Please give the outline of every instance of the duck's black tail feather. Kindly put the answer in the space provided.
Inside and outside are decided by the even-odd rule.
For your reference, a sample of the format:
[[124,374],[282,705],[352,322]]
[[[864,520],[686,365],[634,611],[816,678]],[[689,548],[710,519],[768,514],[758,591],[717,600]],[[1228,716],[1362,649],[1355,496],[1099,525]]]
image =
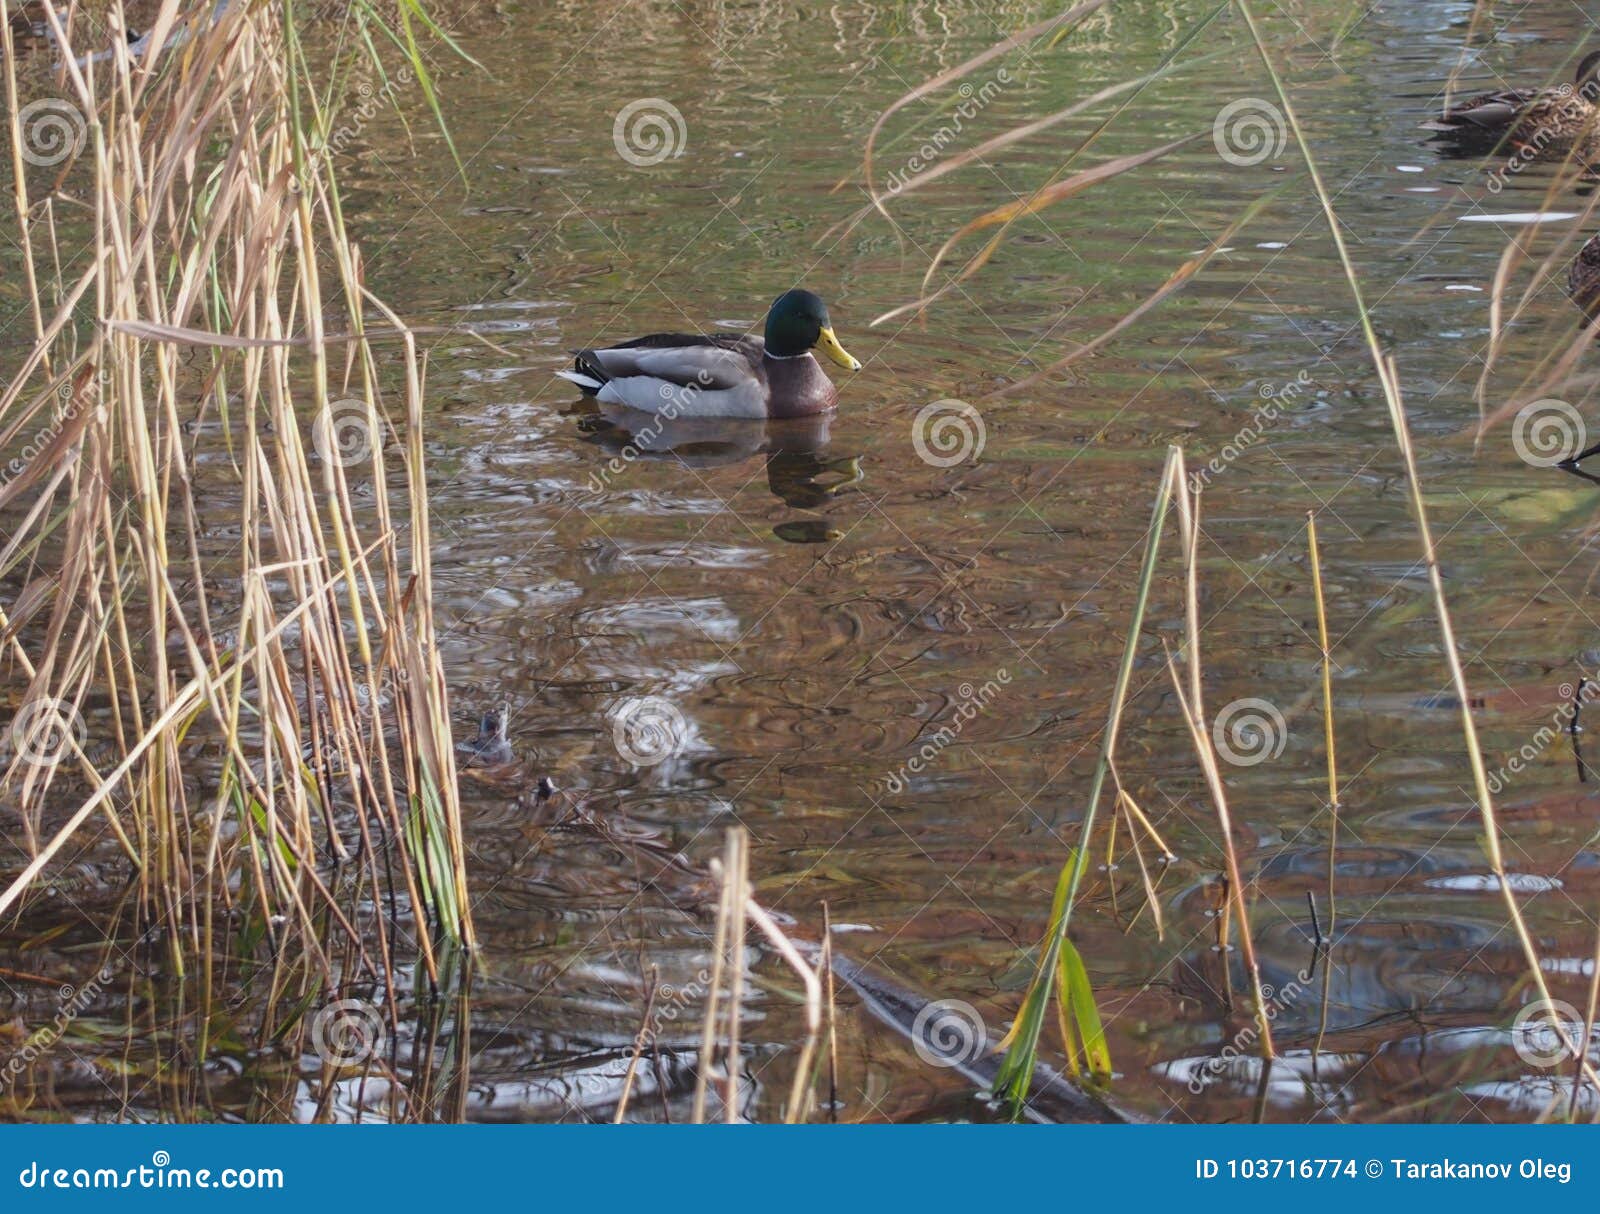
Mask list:
[[611,378],[594,355],[592,350],[584,349],[575,352],[574,361],[574,370],[585,377],[596,381],[596,390]]
[[574,359],[572,370],[557,371],[556,375],[577,385],[584,394],[592,396],[597,394],[611,378],[596,359],[591,349],[573,351]]

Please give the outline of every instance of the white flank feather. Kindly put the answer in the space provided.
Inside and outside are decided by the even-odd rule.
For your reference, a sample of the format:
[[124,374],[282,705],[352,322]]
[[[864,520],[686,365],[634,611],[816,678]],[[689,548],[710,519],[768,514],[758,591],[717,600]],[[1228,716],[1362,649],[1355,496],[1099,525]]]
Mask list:
[[708,417],[760,419],[767,417],[767,400],[760,384],[752,380],[727,389],[704,389],[683,386],[649,375],[612,378],[598,391],[597,400],[625,405],[642,412],[680,418]]

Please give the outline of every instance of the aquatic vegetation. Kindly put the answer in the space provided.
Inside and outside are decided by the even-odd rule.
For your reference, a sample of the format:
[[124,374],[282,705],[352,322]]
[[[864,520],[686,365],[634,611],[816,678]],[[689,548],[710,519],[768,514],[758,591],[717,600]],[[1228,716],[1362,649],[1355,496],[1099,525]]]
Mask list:
[[[391,1068],[394,1033],[412,965],[424,994],[460,985],[459,948],[473,942],[449,710],[435,631],[421,361],[413,333],[365,287],[362,252],[346,233],[330,150],[343,113],[308,63],[292,5],[161,3],[142,43],[129,44],[123,4],[107,7],[108,52],[46,4],[64,90],[46,106],[20,105],[19,62],[7,32],[4,65],[16,212],[34,329],[0,400],[0,430],[24,444],[0,497],[17,519],[1,556],[7,659],[27,676],[16,702],[6,780],[22,811],[28,862],[0,893],[0,912],[16,915],[40,889],[42,873],[103,820],[135,875],[125,911],[107,919],[106,957],[118,960],[139,940],[155,946],[165,972],[196,985],[169,1012],[175,1050],[204,1059],[219,1036],[320,1055],[322,1108],[353,1068]],[[419,8],[404,0],[396,32],[363,5],[349,10],[343,28],[381,72],[373,38],[386,35],[414,53]],[[239,986],[251,991],[256,1007],[238,1020],[210,1000]],[[392,1116],[421,1115],[435,1098],[424,1089],[390,1099]],[[198,1093],[172,1089],[167,1114],[192,1117]]]

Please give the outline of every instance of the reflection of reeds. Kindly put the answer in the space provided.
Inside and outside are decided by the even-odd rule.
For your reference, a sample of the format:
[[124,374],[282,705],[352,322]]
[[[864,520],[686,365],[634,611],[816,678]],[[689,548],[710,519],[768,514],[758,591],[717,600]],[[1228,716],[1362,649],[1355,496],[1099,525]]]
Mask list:
[[[171,973],[201,980],[192,1056],[207,1055],[211,1000],[240,982],[289,1014],[262,1013],[258,1032],[275,1037],[307,1023],[318,1004],[359,983],[397,1024],[396,969],[416,959],[427,983],[443,983],[454,968],[444,944],[472,941],[449,715],[433,615],[421,363],[412,334],[364,288],[361,254],[346,234],[327,143],[338,122],[279,6],[232,4],[213,22],[213,5],[165,2],[138,64],[118,37],[108,58],[87,64],[52,6],[43,7],[61,52],[60,94],[83,120],[83,144],[58,167],[28,168],[15,55],[4,47],[16,210],[35,325],[0,398],[0,435],[8,452],[42,432],[52,435],[0,497],[13,514],[0,571],[6,590],[3,645],[26,680],[21,706],[46,703],[89,730],[43,767],[17,756],[7,774],[30,825],[29,864],[0,894],[0,913],[16,905],[66,846],[83,847],[90,818],[106,817],[136,870],[142,929],[161,941]],[[375,308],[394,343],[378,354],[364,317]],[[378,32],[369,8],[350,12],[369,51]],[[409,0],[395,42],[415,52]],[[214,772],[195,772],[197,745],[218,756]],[[127,27],[120,0],[107,13],[114,34]],[[342,314],[337,338],[326,331],[328,313]],[[163,53],[168,31],[188,36]]]

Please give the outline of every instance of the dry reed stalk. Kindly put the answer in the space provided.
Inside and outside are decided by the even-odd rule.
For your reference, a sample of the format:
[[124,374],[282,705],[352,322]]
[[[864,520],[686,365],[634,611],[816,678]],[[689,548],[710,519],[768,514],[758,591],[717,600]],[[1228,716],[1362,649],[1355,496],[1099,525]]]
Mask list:
[[744,989],[746,980],[746,925],[749,902],[748,857],[749,853],[748,834],[740,827],[729,829],[722,876],[730,891],[728,947],[730,962],[726,1020],[724,1120],[728,1125],[738,1122],[742,1081],[741,1035]]
[[1335,725],[1332,691],[1331,656],[1315,511],[1307,511],[1308,547],[1315,601],[1321,662],[1321,679],[1327,772],[1328,802],[1331,819],[1328,858],[1328,894],[1329,904],[1328,933],[1330,940],[1336,921],[1335,880],[1335,862],[1340,808]]
[[[1307,511],[1309,556],[1316,608],[1321,665],[1321,679],[1330,825],[1328,848],[1328,922],[1326,940],[1319,923],[1316,927],[1315,951],[1319,952],[1323,968],[1318,1029],[1312,1048],[1313,1075],[1317,1074],[1328,1025],[1333,964],[1333,935],[1337,921],[1336,896],[1336,867],[1340,805],[1336,747],[1336,733],[1332,694],[1331,655],[1315,511]],[[1311,910],[1315,920],[1315,902],[1311,900]]]
[[[1592,1040],[1598,1012],[1600,1012],[1600,931],[1597,931],[1595,947],[1592,959],[1592,970],[1581,1041],[1586,1044]],[[1571,1092],[1567,1112],[1568,1120],[1575,1120],[1578,1106],[1581,1096],[1585,1074],[1583,1066],[1575,1065]],[[1596,1085],[1596,1094],[1600,1096],[1600,1085]],[[1595,1120],[1600,1120],[1600,1111],[1596,1112]]]
[[[1241,867],[1238,860],[1224,783],[1218,766],[1211,732],[1205,726],[1206,717],[1202,695],[1201,631],[1198,608],[1197,556],[1200,538],[1200,494],[1189,486],[1181,450],[1177,456],[1174,503],[1178,512],[1185,564],[1185,609],[1186,631],[1185,662],[1189,677],[1186,693],[1169,650],[1166,659],[1175,691],[1215,805],[1231,893],[1238,922],[1239,939],[1254,999],[1263,1057],[1269,1060],[1276,1056],[1254,943]],[[1225,936],[1223,964],[1227,969]]]
[[[1229,888],[1226,895],[1237,921],[1241,949],[1251,984],[1263,1055],[1267,1059],[1276,1056],[1249,919],[1248,906],[1244,899],[1244,884],[1232,833],[1231,819],[1225,789],[1211,744],[1210,735],[1190,702],[1169,651],[1167,657],[1169,674],[1216,808]],[[1219,939],[1223,952],[1223,964],[1226,971],[1227,930],[1225,919]]]
[[[873,161],[876,142],[885,125],[893,115],[920,98],[931,94],[1019,47],[1047,34],[1056,35],[1072,28],[1086,17],[1105,4],[1109,0],[1084,0],[1071,9],[1033,24],[1004,39],[960,64],[921,83],[900,97],[879,115],[867,137],[863,156],[864,172],[867,190],[877,208],[888,218],[874,180]],[[850,178],[844,178],[835,185],[835,191],[843,187]]]
[[[1509,335],[1514,332],[1545,286],[1554,280],[1565,291],[1565,273],[1574,255],[1573,246],[1589,227],[1600,204],[1600,196],[1586,199],[1581,212],[1534,269],[1510,314],[1506,315],[1506,297],[1512,275],[1523,261],[1532,259],[1526,247],[1538,238],[1532,230],[1510,238],[1501,256],[1489,293],[1490,312],[1489,341],[1474,391],[1480,419],[1473,429],[1474,446],[1480,446],[1488,432],[1497,424],[1529,404],[1553,396],[1565,396],[1571,388],[1583,386],[1574,372],[1581,358],[1593,349],[1599,321],[1590,322],[1574,309],[1565,341],[1548,340],[1521,383],[1492,411],[1488,409],[1490,383]],[[1560,172],[1550,182],[1541,206],[1554,206],[1558,189],[1572,183]]]
[[725,1069],[724,1118],[729,1124],[739,1121],[742,1062],[740,1052],[742,1006],[746,961],[744,923],[752,924],[801,980],[805,990],[806,1034],[791,1083],[784,1119],[789,1124],[806,1120],[814,1107],[811,1089],[823,1025],[824,990],[822,970],[828,963],[827,944],[817,950],[822,960],[818,966],[811,965],[767,911],[750,895],[748,834],[741,826],[728,829],[721,861],[712,860],[710,871],[720,884],[712,966],[704,1016],[693,1112],[694,1123],[704,1123],[716,1051],[721,1042]]
[[819,968],[824,976],[826,1021],[828,1053],[827,1064],[828,1086],[828,1119],[830,1123],[837,1123],[838,1093],[838,1057],[835,979],[834,980],[831,910],[825,901],[822,905],[823,925],[823,940]]
[[[1146,904],[1151,910],[1158,941],[1164,940],[1164,919],[1156,886],[1150,874],[1135,827],[1136,822],[1144,827],[1162,849],[1164,855],[1169,854],[1151,824],[1129,794],[1118,786],[1118,802],[1128,822],[1129,834],[1146,899]],[[1130,923],[1130,929],[1139,917],[1137,911]]]
[[[11,763],[5,778],[19,788],[26,820],[59,822],[52,834],[29,838],[30,862],[0,895],[0,913],[14,906],[48,864],[101,813],[136,866],[141,921],[160,931],[172,972],[199,978],[203,999],[194,1016],[203,1046],[209,1003],[233,971],[240,923],[255,924],[266,996],[304,1008],[363,976],[393,1024],[399,1015],[393,973],[414,954],[428,983],[440,982],[440,942],[472,943],[462,824],[432,599],[421,363],[412,334],[363,287],[360,254],[344,229],[328,142],[338,117],[318,97],[284,6],[163,1],[154,14],[149,49],[134,62],[122,0],[110,0],[110,55],[92,62],[71,15],[43,9],[60,51],[59,88],[83,125],[83,140],[52,175],[33,174],[52,201],[86,199],[88,206],[44,207],[29,192],[17,65],[7,33],[3,68],[18,224],[33,310],[34,339],[0,393],[0,442],[54,430],[21,480],[34,496],[0,559],[4,644],[28,678],[22,710],[47,706],[69,725],[64,761]],[[362,331],[368,306],[385,316],[402,349],[382,362]],[[89,268],[67,279],[59,256],[40,257],[30,231],[55,250],[84,248]],[[58,367],[76,384],[61,419],[50,414]],[[236,549],[214,543],[222,501],[232,504]],[[80,725],[111,758],[102,774],[72,733]],[[202,739],[221,757],[218,769],[197,771],[191,750]],[[347,317],[349,333],[329,338],[323,321],[331,305]],[[89,780],[86,796],[57,779],[71,761]],[[396,425],[382,406],[387,390],[404,402]],[[391,465],[403,474],[403,497],[390,491]],[[411,917],[403,926],[378,910],[386,904]],[[52,590],[45,600],[29,590],[43,574]],[[373,488],[358,507],[354,483]],[[24,560],[35,580],[18,587]]]
[[621,1124],[624,1120],[635,1080],[637,1069],[645,1048],[653,1035],[650,1024],[658,991],[656,967],[650,966],[646,977],[647,993],[639,1028],[634,1037],[634,1045],[624,1077],[623,1087],[613,1119],[613,1124]]
[[1058,1001],[1064,997],[1058,989],[1062,960],[1071,948],[1068,933],[1078,894],[1087,865],[1100,800],[1113,765],[1145,614],[1149,603],[1168,511],[1182,474],[1182,452],[1170,445],[1149,522],[1134,605],[1077,841],[1058,878],[1055,903],[1032,980],[1015,1019],[999,1045],[1006,1053],[995,1079],[995,1091],[1003,1094],[1015,1114],[1020,1112],[1032,1085],[1047,1006],[1054,996]]
[[[867,138],[863,155],[863,172],[869,203],[856,213],[828,230],[818,243],[846,234],[873,211],[888,221],[903,251],[904,238],[888,213],[887,202],[1015,143],[1045,131],[1072,115],[1126,92],[1121,104],[1077,142],[1049,179],[1026,197],[987,211],[960,227],[932,256],[920,286],[921,298],[874,318],[869,324],[876,326],[904,314],[919,312],[944,297],[988,264],[1015,221],[1074,195],[1102,181],[1166,155],[1199,135],[1190,136],[1137,155],[1120,157],[1067,177],[1074,163],[1147,88],[1173,74],[1178,57],[1226,10],[1228,0],[1223,0],[1190,27],[1151,73],[1110,87],[1035,122],[1007,131],[948,159],[884,194],[876,183],[874,165],[879,137],[890,119],[913,102],[929,96],[1020,47],[1049,35],[1048,51],[1103,6],[1106,0],[1084,0],[1069,9],[1025,28],[954,67],[917,84],[881,112]],[[999,229],[936,290],[929,290],[936,272],[964,237],[989,228]],[[1153,305],[1188,275],[1181,270],[1148,307]],[[851,180],[847,176],[835,184],[835,192]],[[1210,56],[1185,61],[1190,67]]]
[[[717,1027],[720,999],[728,956],[728,942],[732,933],[734,909],[734,884],[726,876],[730,866],[725,862],[719,888],[719,897],[713,944],[712,964],[702,1025],[702,1034],[693,1104],[692,1119],[695,1124],[704,1124],[710,1075],[717,1039]],[[725,844],[725,860],[731,860],[735,853],[735,842],[731,829]]]
[[801,979],[806,993],[806,1011],[807,1033],[796,1065],[784,1120],[790,1124],[806,1121],[812,1108],[810,1085],[822,1023],[823,986],[819,970],[808,965],[801,953],[766,911],[752,898],[747,898],[746,908],[749,919],[762,933],[780,956]]

